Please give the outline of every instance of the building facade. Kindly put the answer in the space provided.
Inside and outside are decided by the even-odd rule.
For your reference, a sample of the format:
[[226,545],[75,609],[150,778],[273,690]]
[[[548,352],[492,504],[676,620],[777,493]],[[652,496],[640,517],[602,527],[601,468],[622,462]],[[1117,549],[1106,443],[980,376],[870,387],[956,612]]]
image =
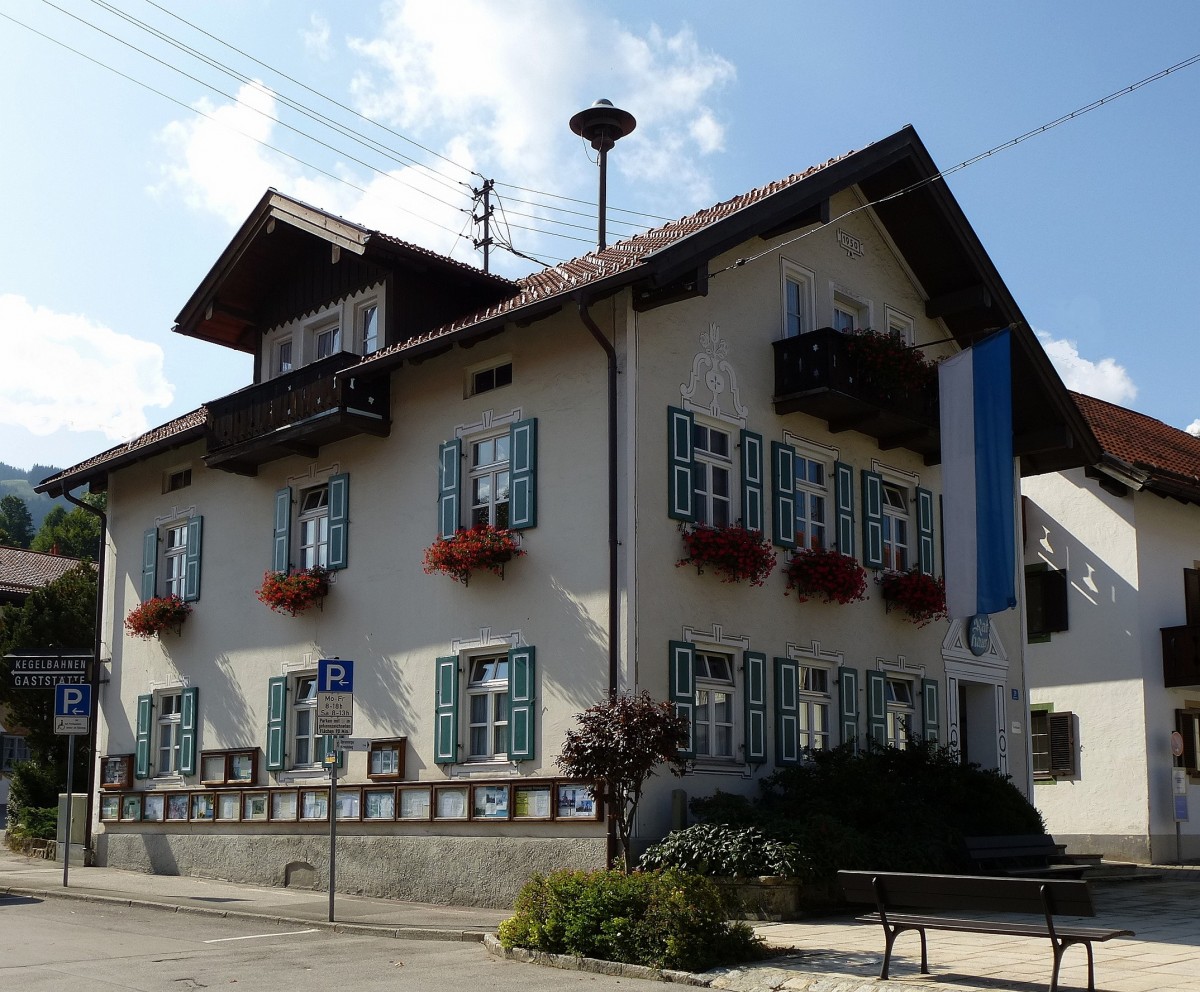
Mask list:
[[[686,799],[717,790],[754,793],[761,777],[819,747],[930,736],[1027,783],[1022,613],[1000,613],[972,640],[962,620],[911,624],[872,580],[894,571],[941,575],[940,482],[936,385],[901,381],[851,348],[871,328],[891,333],[874,340],[944,358],[1003,325],[1013,329],[1015,471],[1027,475],[1082,464],[1094,442],[914,132],[907,128],[877,144],[516,283],[488,275],[269,192],[178,317],[177,332],[255,355],[254,384],[41,484],[50,493],[88,484],[108,490],[107,679],[100,692],[101,793],[94,833],[100,863],[282,884],[325,884],[330,742],[316,733],[316,666],[323,657],[355,661],[354,734],[370,744],[340,757],[338,880],[348,890],[421,900],[506,905],[532,870],[602,866],[611,851],[610,826],[587,784],[563,779],[554,760],[576,714],[616,690],[669,699],[690,717],[692,770],[681,779],[655,778],[638,816],[638,843],[656,840],[681,821]],[[685,563],[684,532],[740,526],[765,535],[781,564],[760,586]],[[867,569],[867,599],[844,604],[788,596],[784,565],[797,548],[836,548]],[[424,567],[426,549],[466,528],[506,530],[522,554],[460,582]],[[328,571],[319,605],[294,616],[269,610],[254,595],[265,574],[317,566]],[[131,637],[122,622],[142,601],[175,592],[194,608],[177,632]]]

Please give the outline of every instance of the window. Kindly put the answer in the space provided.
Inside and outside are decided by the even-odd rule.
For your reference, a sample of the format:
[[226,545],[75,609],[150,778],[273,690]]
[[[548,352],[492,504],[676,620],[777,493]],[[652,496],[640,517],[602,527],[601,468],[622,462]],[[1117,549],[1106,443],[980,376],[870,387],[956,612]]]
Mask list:
[[472,442],[470,447],[471,457],[470,477],[472,498],[471,521],[473,525],[491,525],[501,529],[509,526],[510,462],[511,439],[508,433],[499,435]]
[[[436,659],[435,738],[435,762],[450,765],[459,761],[521,761],[534,759],[535,673],[535,650],[531,645],[463,657],[453,655]],[[459,737],[460,722],[466,725],[466,747],[462,746]]]
[[157,762],[155,767],[158,775],[179,774],[180,740],[180,727],[182,707],[182,697],[180,692],[170,692],[159,695],[157,702],[158,706],[157,727]]
[[401,779],[404,774],[404,757],[407,738],[392,739],[372,741],[368,757],[368,778],[378,780]]
[[467,692],[467,705],[469,725],[469,744],[468,757],[472,760],[503,759],[507,751],[508,709],[508,658],[506,653],[502,655],[474,658],[469,661],[470,674]]
[[336,323],[315,329],[312,333],[314,360],[320,360],[331,356],[341,350],[340,339],[340,326]]
[[300,495],[299,528],[299,548],[298,567],[302,569],[327,568],[329,557],[329,493],[327,485],[320,485],[302,491]]
[[698,422],[693,424],[692,436],[694,461],[693,482],[697,523],[718,527],[727,526],[731,521],[731,485],[732,467],[730,433]]
[[359,343],[362,355],[369,355],[378,349],[380,344],[380,334],[379,310],[377,304],[371,303],[358,308],[357,320]]
[[470,395],[474,395],[490,391],[511,384],[513,371],[511,361],[510,361],[483,369],[475,370],[471,375]]
[[196,772],[196,753],[198,721],[198,687],[174,687],[139,696],[137,701],[136,724],[136,746],[134,758],[134,776],[140,780],[153,776],[192,775]]
[[804,334],[814,329],[813,310],[813,274],[784,260],[783,267],[784,297],[784,337],[790,337]]
[[801,665],[799,667],[799,700],[798,723],[799,747],[817,750],[828,749],[830,742],[830,709],[829,672],[826,668]]
[[795,544],[797,548],[811,548],[818,549],[827,547],[826,512],[828,495],[825,464],[797,452],[794,457],[795,498]]
[[292,754],[294,767],[313,767],[319,763],[323,749],[319,747],[320,739],[316,733],[316,691],[317,681],[315,675],[306,675],[296,678],[292,706],[293,725]]
[[1035,709],[1030,712],[1030,730],[1034,778],[1043,780],[1064,777],[1071,778],[1076,774],[1074,727],[1074,715],[1069,712],[1054,712],[1048,709]]
[[234,749],[201,752],[201,782],[206,785],[257,785],[257,766],[258,748]]
[[1027,567],[1025,578],[1026,589],[1027,635],[1031,642],[1049,640],[1052,632],[1068,630],[1067,571],[1048,569],[1044,563]]
[[[301,489],[294,505],[292,488],[286,487],[277,491],[274,496],[272,570],[286,573],[293,568],[304,569],[318,568],[336,570],[348,567],[348,508],[349,474],[343,473],[329,477],[328,482]],[[293,511],[296,527],[293,535]]]
[[184,468],[164,473],[163,486],[162,490],[164,494],[180,490],[185,488],[191,485],[192,475],[190,468]]
[[291,338],[286,338],[276,343],[274,354],[274,374],[278,376],[293,371],[293,344]]
[[[268,682],[268,703],[266,737],[266,769],[277,772],[295,768],[314,773],[322,769],[333,744],[333,737],[317,734],[316,721],[316,674],[310,671],[270,678]],[[344,760],[338,751],[339,768]]]
[[860,302],[840,293],[835,293],[832,308],[831,326],[837,331],[848,333],[863,329],[865,323],[863,311],[864,309]]
[[30,760],[30,751],[23,736],[4,734],[0,736],[0,772],[11,772],[15,763]]
[[144,532],[141,584],[141,597],[143,602],[157,596],[175,595],[187,601],[197,601],[200,597],[202,528],[203,518],[199,515],[171,521],[161,527],[153,527]]
[[898,337],[907,345],[913,345],[915,341],[915,325],[913,319],[907,315],[888,307],[886,307],[886,318],[887,332]]
[[165,595],[182,597],[185,590],[185,582],[187,539],[187,524],[176,524],[168,527],[165,532],[164,567],[165,579],[163,591]]
[[909,532],[909,509],[906,494],[899,486],[885,482],[882,488],[883,504],[882,526],[883,568],[899,571],[905,571],[910,567]]
[[695,677],[696,681],[695,704],[692,715],[694,748],[696,757],[730,759],[734,757],[734,684],[732,659],[726,655],[697,651],[695,657]]
[[912,684],[906,680],[887,678],[886,683],[886,742],[891,746],[902,749],[906,747],[911,732],[914,704]]

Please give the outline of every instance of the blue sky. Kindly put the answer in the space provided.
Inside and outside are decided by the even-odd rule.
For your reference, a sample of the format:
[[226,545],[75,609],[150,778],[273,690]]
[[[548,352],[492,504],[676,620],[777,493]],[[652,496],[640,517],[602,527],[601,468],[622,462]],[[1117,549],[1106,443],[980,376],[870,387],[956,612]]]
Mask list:
[[[0,462],[70,465],[250,382],[249,358],[170,333],[175,316],[268,186],[444,254],[479,264],[466,227],[470,186],[495,178],[516,248],[549,262],[585,253],[595,236],[588,206],[550,196],[595,200],[596,170],[566,121],[601,96],[636,115],[639,126],[610,157],[609,206],[674,218],[913,125],[944,169],[1200,53],[1200,4],[1170,0],[1132,7],[1114,2],[763,2],[751,3],[428,0],[344,3],[285,0],[25,0],[0,8],[1,182],[5,234],[0,251]],[[1068,386],[1131,407],[1181,429],[1200,430],[1195,290],[1200,250],[1200,203],[1194,189],[1200,152],[1199,62],[952,175],[950,186]],[[367,147],[295,113],[292,99],[374,140]],[[610,240],[630,227],[657,222],[638,213],[610,214]],[[531,271],[531,263],[498,252],[492,267],[512,276]],[[239,73],[236,79],[169,44],[162,34]]]

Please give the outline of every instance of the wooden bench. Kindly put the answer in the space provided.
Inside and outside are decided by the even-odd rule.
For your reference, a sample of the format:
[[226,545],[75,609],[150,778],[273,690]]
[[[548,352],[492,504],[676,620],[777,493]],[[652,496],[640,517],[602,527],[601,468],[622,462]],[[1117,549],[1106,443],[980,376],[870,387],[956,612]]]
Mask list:
[[1020,877],[1054,877],[1076,879],[1082,878],[1087,866],[1070,863],[1065,857],[1051,835],[1039,834],[969,837],[964,839],[967,856],[982,873],[990,875],[1008,875]]
[[[1054,915],[1095,916],[1088,882],[1075,880],[895,873],[841,870],[837,875],[846,899],[852,903],[874,903],[877,912],[857,918],[861,921],[881,924],[885,934],[885,951],[880,979],[888,979],[892,949],[898,934],[912,929],[919,932],[921,943],[921,974],[929,974],[925,930],[930,929],[1009,936],[1039,937],[1050,940],[1053,948],[1053,968],[1049,991],[1056,992],[1062,956],[1067,947],[1082,943],[1088,955],[1088,990],[1095,990],[1092,943],[1134,934],[1128,930],[1055,924]],[[973,912],[973,918],[950,918],[896,911],[899,907]],[[1044,921],[1007,921],[993,918],[1000,913],[1039,913]]]

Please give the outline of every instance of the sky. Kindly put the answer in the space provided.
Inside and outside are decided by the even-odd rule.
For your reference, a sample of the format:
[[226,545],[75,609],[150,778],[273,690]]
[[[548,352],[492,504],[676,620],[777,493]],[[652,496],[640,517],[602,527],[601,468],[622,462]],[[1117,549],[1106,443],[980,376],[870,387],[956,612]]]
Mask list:
[[[1200,247],[1200,201],[1195,190],[1200,148],[1200,60],[1051,127],[1047,125],[1200,55],[1200,3],[1164,0],[1134,7],[1109,0],[1004,3],[760,0],[741,3],[543,0],[328,0],[0,0],[0,450],[0,463],[70,466],[251,382],[250,357],[172,333],[174,319],[268,187],[466,263],[483,265],[471,223],[472,191],[495,180],[496,237],[546,265],[594,248],[597,171],[590,148],[567,128],[570,116],[603,97],[636,116],[638,127],[609,155],[609,240],[679,217],[913,126],[943,170],[999,148],[946,180],[1067,386],[1200,434],[1196,290]],[[494,247],[491,270],[516,277],[540,267],[529,259]]]

